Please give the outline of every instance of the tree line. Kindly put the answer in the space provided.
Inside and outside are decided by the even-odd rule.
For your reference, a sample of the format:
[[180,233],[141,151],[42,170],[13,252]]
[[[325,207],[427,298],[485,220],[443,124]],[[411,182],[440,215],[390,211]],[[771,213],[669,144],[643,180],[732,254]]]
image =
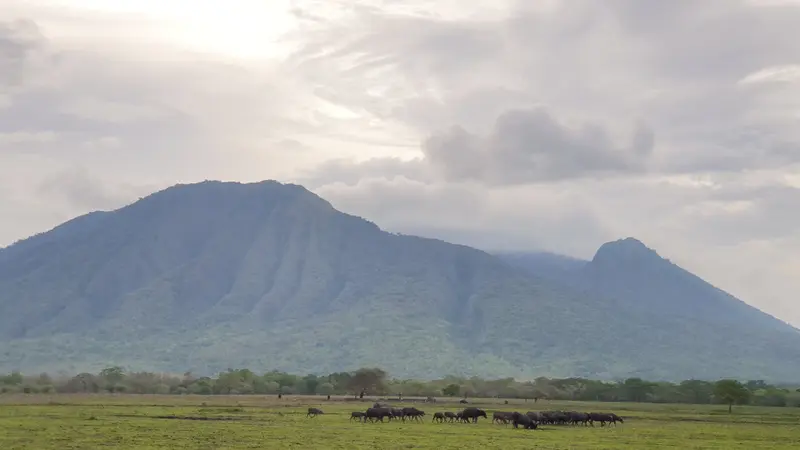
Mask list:
[[198,377],[189,372],[179,375],[126,370],[118,366],[112,366],[95,373],[82,373],[75,375],[52,375],[45,373],[31,376],[16,372],[0,376],[0,393],[103,393],[229,395],[323,395],[433,397],[467,398],[472,397],[494,397],[524,399],[536,402],[540,400],[564,400],[616,402],[688,403],[693,404],[742,404],[785,407],[800,407],[800,389],[769,384],[761,380],[738,381],[729,379],[716,381],[686,380],[678,383],[646,381],[640,378],[630,378],[614,382],[593,380],[582,378],[550,378],[542,377],[527,381],[520,381],[513,378],[488,379],[451,376],[429,381],[391,378],[381,368],[363,368],[350,372],[337,372],[326,375],[299,375],[276,371],[258,374],[248,369],[229,369],[211,377],[204,376]]

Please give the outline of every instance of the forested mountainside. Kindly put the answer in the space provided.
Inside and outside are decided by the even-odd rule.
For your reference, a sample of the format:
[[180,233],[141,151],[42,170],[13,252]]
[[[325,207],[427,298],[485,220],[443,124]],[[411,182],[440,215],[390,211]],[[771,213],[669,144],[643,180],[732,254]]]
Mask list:
[[371,366],[385,367],[393,376],[433,377],[447,374],[531,377],[542,375],[605,378],[636,376],[649,379],[719,378],[728,377],[791,381],[800,373],[800,332],[717,289],[663,259],[635,239],[604,244],[591,262],[552,255],[492,255],[476,249],[437,240],[387,233],[369,221],[337,211],[329,203],[300,186],[268,181],[259,183],[208,182],[170,187],[116,211],[92,213],[0,250],[0,370],[94,370],[114,363],[146,370],[211,372],[233,367],[319,373]]

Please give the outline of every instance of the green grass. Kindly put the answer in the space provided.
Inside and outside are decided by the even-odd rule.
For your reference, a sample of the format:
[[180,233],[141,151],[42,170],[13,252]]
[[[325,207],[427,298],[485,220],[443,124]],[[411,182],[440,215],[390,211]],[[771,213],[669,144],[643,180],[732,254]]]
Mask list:
[[[596,428],[548,426],[532,431],[492,424],[482,418],[479,424],[434,424],[430,422],[433,411],[458,410],[462,406],[454,403],[415,404],[428,413],[424,423],[402,423],[364,424],[348,421],[351,411],[367,409],[368,402],[334,400],[327,401],[320,397],[292,397],[279,400],[274,397],[238,396],[225,397],[132,395],[17,395],[0,397],[0,449],[94,449],[108,447],[146,449],[235,449],[243,448],[354,449],[402,449],[419,448],[442,449],[519,449],[542,448],[558,449],[649,448],[714,449],[800,449],[800,408],[737,407],[730,416],[724,406],[703,406],[611,403],[541,402],[535,405],[531,402],[486,400],[472,403],[488,410],[533,410],[556,409],[586,411],[613,411],[627,419],[618,427]],[[308,405],[320,407],[326,414],[313,419],[305,418]],[[209,417],[216,420],[190,420]]]

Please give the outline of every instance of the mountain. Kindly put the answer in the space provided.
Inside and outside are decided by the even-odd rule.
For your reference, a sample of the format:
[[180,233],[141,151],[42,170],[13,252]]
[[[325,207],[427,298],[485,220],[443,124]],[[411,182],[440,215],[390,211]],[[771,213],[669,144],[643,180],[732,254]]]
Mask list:
[[92,213],[0,250],[0,371],[95,370],[113,364],[148,370],[211,372],[233,367],[285,370],[298,373],[349,370],[363,366],[381,366],[397,377],[432,377],[448,374],[487,376],[585,376],[595,378],[638,376],[651,379],[714,378],[728,376],[769,380],[794,380],[800,372],[800,331],[745,304],[666,261],[634,239],[605,244],[590,262],[554,255],[493,255],[476,249],[432,239],[388,233],[369,221],[337,211],[327,202],[302,187],[270,181],[246,184],[211,181],[168,188],[115,211]]

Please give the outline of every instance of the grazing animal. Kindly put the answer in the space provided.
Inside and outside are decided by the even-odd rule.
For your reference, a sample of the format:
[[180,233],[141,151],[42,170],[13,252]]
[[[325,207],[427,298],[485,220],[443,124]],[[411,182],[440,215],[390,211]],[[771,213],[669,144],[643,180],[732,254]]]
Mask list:
[[318,415],[324,414],[323,411],[317,408],[309,407],[308,410],[307,417],[315,417]]
[[502,422],[503,424],[507,425],[511,419],[511,417],[513,413],[511,412],[507,412],[497,411],[493,413],[492,423],[498,423],[498,424]]
[[391,421],[392,414],[390,408],[376,408],[368,408],[365,414],[365,420],[368,419],[372,422],[379,420],[382,422],[385,417],[389,417]]
[[545,411],[541,413],[542,417],[542,422],[544,423],[556,425],[557,424],[565,424],[569,421],[569,416],[565,413],[561,411]]
[[584,426],[588,425],[589,417],[588,413],[573,412],[575,411],[567,413],[568,419],[568,424],[574,425],[583,424]]
[[465,399],[463,399],[459,401],[459,403],[464,404],[468,404],[468,401]]
[[514,428],[518,428],[521,424],[524,429],[537,429],[537,424],[532,421],[528,415],[521,414],[518,412],[513,412],[511,418],[512,416],[512,421]]
[[473,423],[477,423],[479,417],[489,418],[484,410],[474,407],[467,407],[462,412],[462,416],[466,422],[471,419]]
[[537,424],[542,423],[542,415],[538,412],[533,411],[529,411],[525,414],[532,419],[532,421]]
[[351,413],[351,416],[350,420],[357,419],[360,421],[365,420],[366,413],[360,411],[356,411]]
[[390,420],[396,419],[400,419],[404,420],[406,415],[403,410],[404,409],[396,408],[390,408],[391,413]]
[[594,422],[600,422],[601,427],[606,425],[606,423],[613,423],[616,427],[616,422],[625,423],[620,417],[615,414],[603,413],[589,413],[588,416],[589,425],[594,426]]
[[432,422],[436,422],[437,421],[441,423],[444,422],[445,418],[445,416],[443,412],[437,412],[433,414]]
[[455,413],[451,412],[447,411],[449,412],[444,412],[444,415],[448,422],[454,422],[458,417],[459,416]]
[[411,420],[420,421],[425,414],[424,412],[414,407],[406,407],[401,410],[404,415],[403,420],[407,417],[411,419]]

